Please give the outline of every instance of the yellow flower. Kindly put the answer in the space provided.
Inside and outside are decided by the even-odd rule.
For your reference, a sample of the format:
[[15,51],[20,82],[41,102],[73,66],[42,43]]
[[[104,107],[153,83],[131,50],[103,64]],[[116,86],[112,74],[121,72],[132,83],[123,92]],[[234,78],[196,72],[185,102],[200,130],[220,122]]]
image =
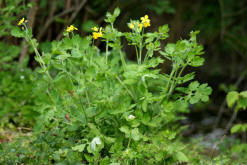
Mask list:
[[93,30],[95,30],[95,32],[91,33],[93,34],[93,38],[96,39],[103,36],[102,32],[102,28],[101,27],[98,31],[98,27],[96,32],[96,28],[96,26],[95,29],[93,27]]
[[145,16],[140,18],[142,22],[142,24],[143,24],[145,28],[151,26],[150,24],[150,20],[148,16],[149,15],[145,15]]
[[19,26],[23,24],[25,20],[23,17],[18,23],[17,25]]
[[141,23],[138,24],[140,31],[141,31],[143,27],[143,24]]
[[98,30],[98,28],[97,27],[93,27],[92,30],[97,32]]
[[149,19],[148,15],[144,15],[146,16],[139,18],[143,21],[145,21]]
[[103,36],[101,32],[93,32],[93,38],[96,39]]
[[144,25],[144,27],[148,27],[151,26],[150,23],[151,22],[145,22]]
[[68,26],[70,27],[67,27],[66,31],[69,32],[73,32],[75,30],[79,30],[77,28],[72,25]]
[[134,29],[134,24],[133,23],[129,23],[128,25],[130,29]]

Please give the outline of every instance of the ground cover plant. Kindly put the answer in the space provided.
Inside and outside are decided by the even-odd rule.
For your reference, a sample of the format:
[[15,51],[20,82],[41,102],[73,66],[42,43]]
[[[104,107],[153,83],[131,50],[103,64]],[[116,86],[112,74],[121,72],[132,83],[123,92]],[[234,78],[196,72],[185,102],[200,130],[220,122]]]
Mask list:
[[[1,128],[10,129],[22,128],[27,127],[33,126],[32,124],[38,114],[33,108],[34,104],[34,100],[32,96],[32,88],[29,87],[32,86],[32,70],[27,66],[29,58],[22,58],[22,60],[17,60],[22,51],[21,47],[10,42],[9,30],[17,28],[15,24],[12,24],[12,22],[17,20],[19,15],[26,11],[29,7],[21,3],[20,0],[16,0],[12,1],[6,0],[7,5],[3,8],[5,0],[1,3],[0,16],[0,38],[2,39],[0,42],[0,98],[0,114]],[[0,133],[0,142],[2,139],[2,133]],[[17,7],[16,4],[20,4]]]
[[[203,47],[196,41],[197,31],[192,31],[188,39],[182,39],[174,43],[168,43],[164,48],[161,43],[168,38],[169,29],[167,25],[160,26],[156,32],[149,32],[148,28],[152,25],[148,14],[137,20],[130,20],[127,24],[130,32],[120,32],[115,28],[114,23],[121,11],[117,7],[113,13],[107,13],[105,21],[108,24],[104,27],[92,27],[92,35],[83,38],[76,34],[78,30],[75,26],[71,25],[66,28],[62,40],[52,42],[50,47],[40,54],[38,47],[38,42],[33,38],[31,29],[26,25],[25,18],[21,19],[18,24],[21,28],[12,30],[11,34],[16,37],[24,37],[34,50],[35,54],[35,60],[41,65],[36,70],[39,74],[35,78],[33,91],[35,98],[36,111],[40,114],[34,127],[34,132],[26,141],[22,139],[17,142],[21,147],[11,146],[14,144],[1,145],[0,154],[0,162],[7,164],[16,163],[39,164],[116,164],[173,164],[190,162],[186,152],[186,145],[181,142],[181,131],[185,128],[180,126],[178,121],[184,118],[182,114],[189,111],[188,105],[202,101],[207,103],[212,90],[207,84],[201,84],[194,79],[195,73],[182,73],[186,67],[198,67],[204,64],[203,53]],[[136,61],[128,61],[122,45],[122,40],[127,40],[128,44],[136,50]],[[169,60],[172,69],[170,73],[166,74],[161,73],[158,65]],[[95,44],[100,39],[105,47],[105,51],[101,51]]]
[[[213,1],[145,0],[126,0],[122,1],[108,0],[62,0],[58,1],[38,0],[0,0],[0,164],[139,164],[242,165],[247,163],[246,143],[247,139],[246,114],[246,43],[246,1],[222,0]],[[214,90],[208,102],[207,94],[212,90],[204,84],[199,83],[207,82]],[[117,5],[122,12],[114,11]],[[199,36],[197,31],[190,31],[200,29]],[[186,57],[192,57],[191,61]]]

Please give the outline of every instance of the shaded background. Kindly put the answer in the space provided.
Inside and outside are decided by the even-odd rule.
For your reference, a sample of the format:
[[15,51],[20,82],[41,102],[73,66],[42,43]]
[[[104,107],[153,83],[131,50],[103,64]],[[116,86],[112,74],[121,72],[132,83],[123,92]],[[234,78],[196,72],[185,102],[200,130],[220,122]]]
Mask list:
[[[0,108],[7,104],[14,104],[14,102],[4,100],[7,93],[9,98],[18,102],[18,97],[25,97],[19,92],[11,93],[3,92],[6,87],[9,87],[9,82],[15,81],[15,76],[20,76],[16,68],[25,67],[25,74],[27,74],[37,67],[32,50],[24,40],[11,37],[10,33],[12,29],[16,27],[18,20],[23,17],[28,20],[28,26],[32,29],[34,36],[40,43],[40,51],[49,51],[51,44],[49,41],[61,39],[65,27],[72,24],[79,29],[78,32],[81,36],[85,36],[91,33],[91,28],[96,25],[104,27],[104,20],[106,11],[112,11],[117,7],[121,8],[121,13],[115,25],[122,31],[127,31],[129,30],[126,24],[131,19],[138,19],[147,13],[151,19],[151,24],[150,31],[156,30],[159,25],[168,24],[170,28],[169,37],[167,42],[175,42],[182,38],[187,38],[190,31],[195,30],[200,30],[199,41],[204,47],[205,52],[204,56],[206,60],[204,66],[192,70],[197,72],[197,79],[201,82],[208,82],[213,89],[213,93],[210,102],[206,104],[199,104],[191,108],[192,110],[188,116],[188,120],[181,121],[186,124],[190,124],[190,128],[184,133],[187,135],[211,132],[217,128],[221,128],[225,129],[230,120],[233,119],[233,123],[247,122],[247,114],[241,111],[237,116],[233,116],[233,109],[228,109],[224,100],[227,93],[232,90],[242,91],[247,89],[247,19],[247,1],[243,0],[147,0],[0,0],[0,75],[1,73],[0,94],[1,97]],[[6,117],[7,111],[5,107],[0,111],[0,119],[4,117],[9,123],[18,124],[16,114]],[[135,56],[134,51],[128,47],[123,47],[127,53],[127,58],[134,60]],[[169,72],[169,67],[165,63],[162,67],[162,72]],[[13,89],[29,87],[28,82],[22,86],[15,85]],[[27,112],[26,106],[24,112],[28,117],[32,117]],[[13,107],[18,111],[19,102]],[[242,136],[246,141],[246,134],[243,132]],[[99,48],[105,46],[98,42]],[[14,109],[10,105],[7,109]]]

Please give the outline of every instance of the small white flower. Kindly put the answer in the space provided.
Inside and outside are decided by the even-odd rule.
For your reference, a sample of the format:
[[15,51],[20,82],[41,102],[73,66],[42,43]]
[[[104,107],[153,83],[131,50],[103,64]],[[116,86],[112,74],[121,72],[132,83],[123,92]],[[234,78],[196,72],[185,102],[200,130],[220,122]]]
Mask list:
[[135,119],[135,116],[134,115],[130,115],[129,114],[128,119],[131,120]]
[[24,79],[26,77],[22,75],[21,74],[20,79]]
[[101,145],[102,143],[99,137],[96,137],[91,141],[90,146],[93,151],[96,151],[97,149],[97,145]]

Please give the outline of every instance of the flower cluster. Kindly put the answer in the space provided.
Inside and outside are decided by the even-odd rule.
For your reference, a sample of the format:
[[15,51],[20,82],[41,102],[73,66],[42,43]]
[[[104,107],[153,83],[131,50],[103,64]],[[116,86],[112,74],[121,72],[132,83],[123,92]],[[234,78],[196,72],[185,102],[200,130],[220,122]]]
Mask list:
[[[97,27],[93,27],[92,29],[93,31],[92,35],[94,39],[95,39],[99,38],[103,36],[102,29],[102,27],[98,28]],[[76,30],[78,30],[75,26],[71,25],[66,28],[66,32],[72,32]],[[23,17],[21,20],[20,19],[17,25],[19,26],[23,25],[23,24],[25,20]]]
[[71,25],[67,27],[66,31],[69,32],[73,32],[75,30],[79,30],[77,28],[72,25]]
[[145,16],[140,18],[141,22],[137,21],[138,22],[132,22],[128,24],[129,28],[133,30],[137,25],[139,27],[139,31],[142,31],[143,27],[145,28],[151,26],[149,17],[147,16],[149,15],[145,15]]
[[142,22],[141,22],[145,28],[151,26],[150,24],[150,20],[148,16],[149,15],[145,15],[145,16],[140,18]]
[[100,27],[101,28],[94,27],[91,29],[95,32],[92,33],[94,39],[96,39],[103,36],[102,32],[102,28]]

